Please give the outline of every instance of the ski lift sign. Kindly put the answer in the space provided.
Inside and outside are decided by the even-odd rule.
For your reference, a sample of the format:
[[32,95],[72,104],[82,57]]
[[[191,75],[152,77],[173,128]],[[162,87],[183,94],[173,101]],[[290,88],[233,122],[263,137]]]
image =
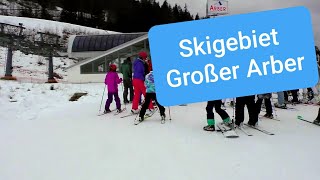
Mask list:
[[228,14],[228,1],[209,0],[207,2],[207,16],[211,16],[222,15]]

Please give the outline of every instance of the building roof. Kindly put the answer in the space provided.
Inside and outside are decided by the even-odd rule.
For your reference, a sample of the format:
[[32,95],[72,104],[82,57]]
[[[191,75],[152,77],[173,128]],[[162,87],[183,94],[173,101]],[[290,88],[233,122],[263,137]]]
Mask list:
[[118,45],[119,46],[114,46],[114,47],[107,50],[102,54],[96,57],[90,58],[79,62],[72,65],[65,69],[69,69],[74,67],[81,66],[81,65],[95,61],[95,60],[108,55],[112,53],[116,52],[124,48],[125,48],[142,41],[148,39],[148,33],[147,33],[142,34],[142,35],[135,38],[131,40]]
[[75,36],[75,37],[73,41],[72,46],[71,52],[75,52],[96,51],[106,51],[122,44],[130,41],[146,34],[147,34],[147,32],[144,32],[140,33],[125,33],[117,34],[99,35],[95,35]]

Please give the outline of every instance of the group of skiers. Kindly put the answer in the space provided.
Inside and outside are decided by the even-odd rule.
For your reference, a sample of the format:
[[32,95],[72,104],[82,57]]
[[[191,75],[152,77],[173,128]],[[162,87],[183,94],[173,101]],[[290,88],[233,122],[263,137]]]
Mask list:
[[[116,104],[117,111],[121,113],[121,105],[118,93],[118,86],[123,80],[124,89],[123,96],[124,104],[132,102],[131,114],[139,114],[139,122],[143,121],[148,109],[148,114],[153,113],[155,107],[152,101],[153,100],[159,108],[161,119],[165,119],[165,109],[157,100],[154,82],[152,64],[146,52],[141,51],[136,59],[132,62],[129,56],[124,63],[120,66],[120,71],[123,75],[123,79],[119,77],[116,71],[117,67],[113,64],[111,64],[105,78],[105,83],[108,87],[108,98],[105,105],[105,113],[111,112],[109,108],[114,96]],[[245,97],[237,97],[229,103],[235,108],[235,116],[234,125],[237,127],[242,127],[244,120],[244,107],[247,106],[249,116],[248,125],[251,126],[257,126],[258,121],[261,110],[262,102],[264,101],[266,112],[264,117],[273,119],[273,110],[271,101],[272,93],[266,93],[266,94],[243,96]],[[208,101],[206,106],[207,120],[207,125],[203,129],[207,131],[215,131],[215,117],[213,109],[219,114],[222,119],[224,124],[231,127],[233,123],[228,113],[221,106],[225,103],[221,100],[215,100],[213,101]],[[299,89],[277,92],[278,96],[278,102],[274,103],[274,107],[285,109],[287,108],[286,104],[291,103],[300,103],[298,96]],[[317,97],[319,97],[319,93],[316,87],[308,88],[304,91],[303,96],[307,103],[313,100],[320,102]],[[320,68],[319,61],[320,51],[316,47],[316,52],[318,64],[319,75],[320,77]],[[314,123],[320,123],[320,107],[319,109],[318,115],[314,121]],[[139,112],[139,101],[141,104],[141,96],[144,95],[144,101],[142,104],[141,110]],[[289,103],[289,96],[288,92],[290,92],[292,99]],[[130,102],[128,99],[128,90],[130,90]]]
[[[124,88],[123,95],[123,99],[125,104],[132,102],[131,114],[139,114],[139,122],[143,121],[146,113],[151,114],[155,111],[153,102],[153,100],[159,109],[161,118],[163,121],[166,117],[165,113],[165,109],[162,105],[158,103],[155,89],[151,59],[148,59],[148,55],[145,51],[141,51],[136,59],[132,63],[130,57],[127,58],[125,62],[121,64],[120,71],[123,75],[123,79],[119,77],[115,70],[117,68],[116,65],[112,64],[109,66],[109,70],[105,78],[105,85],[108,86],[108,98],[105,105],[105,113],[111,112],[109,103],[113,101],[112,97],[116,97],[115,98],[116,105],[118,113],[122,111],[121,106],[120,99],[118,95],[118,86],[122,81]],[[144,96],[144,101],[140,110],[138,108],[141,103],[142,95]],[[130,89],[130,100],[128,100],[128,92]]]
[[[271,101],[272,93],[267,93],[265,94],[253,95],[241,97],[237,97],[235,101],[231,100],[230,104],[235,107],[235,119],[234,125],[241,128],[243,126],[244,118],[244,107],[247,106],[249,117],[247,124],[250,126],[256,126],[258,122],[259,116],[261,109],[262,103],[264,100],[266,111],[264,117],[273,119],[273,110]],[[277,92],[278,96],[278,102],[274,104],[275,107],[285,109],[287,108],[286,104],[291,103],[293,104],[317,102],[320,106],[319,93],[317,87],[311,87],[303,90],[303,96],[304,102],[300,102],[298,95],[299,89],[289,91],[291,93],[292,99],[289,103],[288,95],[288,91],[285,91]],[[233,124],[227,112],[221,108],[223,104],[222,100],[217,100],[213,101],[208,101],[206,106],[207,118],[207,125],[203,129],[207,131],[215,131],[215,117],[213,111],[213,106],[218,114],[219,114],[222,119],[224,124],[231,127]],[[316,58],[317,56],[319,79],[320,77],[320,53],[319,49],[315,46]],[[320,124],[320,107],[317,116],[313,123]]]
[[[244,121],[244,107],[246,106],[248,111],[249,119],[247,123],[250,126],[257,126],[262,107],[263,100],[265,106],[266,112],[263,116],[267,118],[274,119],[273,113],[274,109],[272,103],[272,93],[265,93],[267,94],[252,95],[241,97],[236,97],[235,100],[230,100],[230,105],[234,108],[235,116],[234,122],[232,122],[228,113],[221,107],[225,105],[224,104],[223,100],[208,101],[206,106],[207,118],[207,125],[202,128],[206,131],[215,131],[215,124],[216,120],[213,111],[214,108],[217,114],[218,113],[221,118],[226,126],[233,127],[238,128],[236,127],[242,128]],[[286,104],[289,103],[295,104],[302,103],[294,98],[290,101],[284,102],[282,106],[278,106],[279,103],[274,103],[274,108],[278,108],[287,109]],[[318,115],[314,121],[314,123],[320,124],[320,115],[318,112]],[[297,90],[288,91],[293,96],[292,92],[296,92]],[[289,94],[285,90],[283,93]],[[278,96],[278,101],[282,98]],[[320,107],[319,110],[320,113]],[[315,94],[318,95],[320,94]]]

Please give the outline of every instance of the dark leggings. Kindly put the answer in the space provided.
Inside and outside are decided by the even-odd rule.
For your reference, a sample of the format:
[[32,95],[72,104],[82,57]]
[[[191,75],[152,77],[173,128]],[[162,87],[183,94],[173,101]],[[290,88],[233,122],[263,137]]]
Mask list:
[[223,120],[229,117],[229,116],[225,110],[221,109],[222,101],[223,100],[217,100],[213,101],[208,101],[207,104],[206,109],[207,115],[207,119],[214,119],[213,106],[215,109],[215,110],[220,116]]
[[145,102],[144,102],[140,111],[140,112],[139,116],[142,117],[144,117],[146,111],[150,103],[151,99],[153,99],[157,105],[160,111],[160,115],[165,115],[165,109],[162,105],[161,106],[158,102],[156,98],[156,93],[146,93],[146,95]]

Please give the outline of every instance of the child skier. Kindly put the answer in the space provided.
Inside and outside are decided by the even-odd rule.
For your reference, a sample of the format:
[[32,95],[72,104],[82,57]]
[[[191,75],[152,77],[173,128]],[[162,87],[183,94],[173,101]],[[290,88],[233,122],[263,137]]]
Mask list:
[[243,126],[244,118],[244,108],[246,104],[249,116],[249,118],[248,125],[253,126],[257,126],[258,121],[258,117],[255,105],[255,95],[251,95],[247,96],[239,97],[236,98],[235,111],[235,124],[236,126],[241,128]]
[[277,97],[278,95],[277,101],[279,102],[275,103],[274,102],[274,106],[278,108],[285,109],[287,109],[286,103],[285,102],[284,93],[283,91],[279,91],[278,93],[277,91]]
[[[320,52],[317,46],[316,47],[316,54],[318,65],[318,72],[319,78],[318,85],[320,82]],[[320,124],[320,108],[319,108],[317,117],[316,118],[313,123],[318,124]]]
[[267,93],[265,94],[260,94],[256,97],[258,97],[258,100],[256,102],[256,106],[257,114],[259,115],[261,111],[262,100],[263,102],[263,99],[265,104],[266,110],[266,114],[263,116],[267,118],[273,119],[273,112],[271,103],[272,93]]
[[122,78],[119,78],[119,77],[116,71],[117,67],[116,65],[112,64],[109,67],[109,71],[106,75],[105,80],[105,84],[108,88],[108,98],[105,105],[105,109],[104,113],[108,113],[111,112],[110,109],[110,105],[112,102],[114,96],[116,104],[117,112],[121,112],[121,106],[120,99],[118,93],[118,83],[119,85],[122,81]]
[[145,114],[148,107],[150,105],[151,99],[154,100],[160,111],[161,121],[163,123],[165,119],[166,115],[165,114],[165,108],[161,105],[160,105],[158,101],[157,101],[155,88],[154,81],[153,73],[152,68],[148,75],[147,73],[145,80],[146,92],[146,97],[139,114],[139,120],[134,123],[137,124],[143,121],[144,119]]
[[207,126],[203,127],[203,130],[208,131],[215,131],[215,120],[213,110],[214,107],[215,109],[215,111],[219,114],[223,121],[227,126],[229,126],[231,125],[231,121],[229,116],[225,110],[221,109],[222,101],[223,100],[216,100],[212,101],[208,101],[207,104],[206,108],[207,116]]

